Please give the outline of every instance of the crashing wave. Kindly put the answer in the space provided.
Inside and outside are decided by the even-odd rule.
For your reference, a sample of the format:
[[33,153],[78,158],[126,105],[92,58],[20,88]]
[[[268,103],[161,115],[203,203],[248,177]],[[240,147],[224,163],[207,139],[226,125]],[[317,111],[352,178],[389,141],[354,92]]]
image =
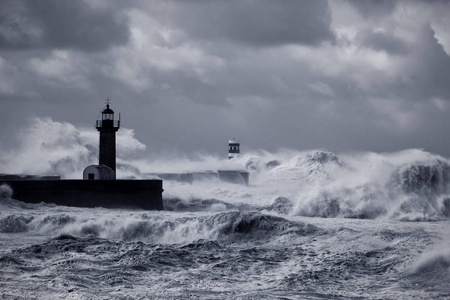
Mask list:
[[13,194],[13,190],[12,189],[9,185],[5,184],[1,184],[3,185],[0,185],[0,201],[4,201],[11,198]]
[[333,153],[329,152],[320,151],[316,151],[316,152],[307,155],[306,160],[312,163],[313,164],[317,164],[317,163],[322,165],[327,164],[332,164],[336,165],[340,167],[344,166],[344,164],[338,157],[338,156]]
[[416,220],[444,217],[450,216],[450,164],[439,159],[428,162],[414,164],[400,168],[394,173],[392,181],[398,184],[404,195],[404,199],[400,204],[398,213],[410,215],[412,219],[418,219]]
[[450,280],[450,257],[449,244],[447,243],[438,248],[432,249],[422,254],[419,258],[406,268],[405,276],[411,280],[413,284],[423,286],[433,287],[433,289],[441,289],[445,290]]
[[10,215],[5,218],[1,219],[0,220],[0,232],[7,233],[13,233],[24,232],[28,231],[30,222],[35,218],[31,216],[15,215]]
[[337,171],[346,166],[334,153],[319,151],[318,151],[304,155],[295,155],[284,162],[277,165],[275,163],[271,164],[272,166],[268,168],[266,176],[268,177],[267,181],[271,181],[280,182],[297,182],[300,184],[320,180],[331,180]]
[[281,217],[263,214],[255,212],[250,212],[246,213],[236,213],[232,215],[229,222],[224,226],[222,228],[221,232],[226,235],[255,235],[259,237],[274,235],[281,235],[289,233],[295,233],[301,235],[307,235],[318,231],[318,228],[313,225],[297,222],[290,221]]
[[[117,223],[108,225],[104,224],[99,228],[95,227],[93,231],[98,230],[107,233],[109,238],[118,238],[127,241],[139,240],[153,243],[174,244],[193,243],[197,241],[203,240],[207,241],[214,240],[221,242],[229,242],[238,241],[242,239],[259,239],[264,240],[289,234],[302,235],[310,235],[320,230],[317,227],[307,223],[296,222],[277,216],[265,214],[253,211],[244,212],[236,211],[224,212],[211,215],[204,215],[178,218],[173,220],[166,220],[162,222],[158,219],[154,219],[136,218],[127,222]],[[78,233],[85,236],[89,236],[92,232],[82,231]],[[91,224],[88,228],[92,229],[95,224]],[[95,237],[100,235],[93,234]]]
[[450,192],[450,165],[447,163],[440,160],[436,160],[428,164],[416,164],[400,169],[395,178],[400,184],[405,193],[413,193],[429,197],[436,195],[448,193]]
[[[306,186],[296,197],[295,206],[293,214],[314,217],[342,217],[349,218],[372,219],[380,217],[387,217],[400,220],[419,221],[446,219],[450,214],[450,165],[443,159],[430,154],[411,150],[402,153],[406,158],[384,156],[378,155],[374,157],[363,156],[364,160],[351,158],[349,164],[336,164],[347,167],[340,169],[335,169],[331,176],[325,181],[314,181],[315,185]],[[317,161],[323,160],[319,155]]]

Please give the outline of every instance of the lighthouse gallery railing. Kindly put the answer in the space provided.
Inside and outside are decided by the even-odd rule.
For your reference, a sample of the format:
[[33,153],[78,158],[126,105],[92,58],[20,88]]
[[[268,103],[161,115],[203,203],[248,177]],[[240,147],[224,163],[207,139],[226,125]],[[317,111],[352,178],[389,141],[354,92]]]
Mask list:
[[97,120],[96,123],[96,127],[103,127],[103,125],[108,126],[108,127],[112,125],[112,127],[120,127],[120,120]]

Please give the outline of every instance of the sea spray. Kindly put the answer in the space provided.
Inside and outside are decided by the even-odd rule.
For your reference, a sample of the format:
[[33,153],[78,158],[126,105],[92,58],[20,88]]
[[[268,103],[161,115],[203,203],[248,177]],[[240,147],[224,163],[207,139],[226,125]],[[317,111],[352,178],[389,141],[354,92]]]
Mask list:
[[10,199],[13,194],[13,190],[12,189],[9,185],[5,184],[1,184],[0,187],[0,201],[4,201],[8,199]]
[[[341,153],[337,154],[322,150],[301,151],[290,149],[280,149],[274,152],[262,150],[244,152],[240,156],[228,161],[227,156],[193,153],[189,155],[152,157],[147,159],[144,155],[145,146],[136,139],[132,130],[122,129],[118,135],[117,163],[117,178],[154,178],[157,173],[175,173],[226,170],[246,170],[251,174],[249,187],[208,180],[200,177],[194,179],[192,184],[165,181],[163,198],[171,210],[223,211],[230,209],[244,209],[249,207],[263,209],[275,204],[279,213],[292,215],[318,217],[373,218],[384,217],[403,220],[438,220],[450,216],[450,172],[449,161],[444,157],[416,149],[411,149],[390,153]],[[71,124],[36,118],[32,120],[29,127],[20,132],[21,141],[15,150],[2,154],[4,172],[43,174],[57,173],[63,178],[81,178],[82,170],[90,164],[96,163],[98,147],[92,147],[99,141],[95,130],[79,129]],[[3,205],[9,192],[2,188]],[[287,199],[282,203],[275,203],[276,199]]]
[[[166,190],[164,197],[169,204],[170,209],[178,209],[171,205],[177,198],[179,210],[205,210],[212,203],[220,204],[222,209],[245,209],[246,205],[262,208],[266,208],[271,205],[276,205],[279,212],[302,216],[321,217],[337,217],[371,219],[382,217],[405,220],[435,220],[445,218],[449,215],[449,163],[445,158],[422,151],[413,149],[389,154],[364,153],[338,156],[332,153],[319,151],[302,152],[288,151],[272,154],[264,153],[243,155],[237,159],[251,174],[249,187],[220,183],[210,184],[198,181],[191,185],[172,182],[166,182]],[[285,199],[283,203],[275,203],[276,199]],[[275,156],[277,163],[272,163]]]

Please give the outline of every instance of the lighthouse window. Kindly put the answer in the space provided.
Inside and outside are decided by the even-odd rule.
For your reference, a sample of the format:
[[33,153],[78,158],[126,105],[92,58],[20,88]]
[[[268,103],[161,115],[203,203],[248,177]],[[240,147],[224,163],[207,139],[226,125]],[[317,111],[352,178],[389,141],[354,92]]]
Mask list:
[[113,114],[109,113],[105,113],[107,114],[103,114],[103,120],[113,120]]

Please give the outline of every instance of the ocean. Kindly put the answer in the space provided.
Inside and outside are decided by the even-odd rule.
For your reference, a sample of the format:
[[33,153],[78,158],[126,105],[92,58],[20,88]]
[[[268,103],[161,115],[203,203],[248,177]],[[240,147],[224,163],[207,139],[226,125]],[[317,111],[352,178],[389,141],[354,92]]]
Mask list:
[[[0,299],[450,299],[450,163],[446,158],[417,149],[392,153],[351,153],[338,155],[324,151],[306,151],[280,150],[276,154],[263,151],[243,155],[232,162],[209,157],[193,161],[160,161],[149,165],[135,178],[145,178],[146,171],[161,172],[164,166],[192,171],[208,168],[240,167],[250,172],[249,186],[220,182],[216,179],[196,181],[192,184],[164,181],[164,211],[151,211],[57,206],[50,203],[28,204],[14,199],[13,191],[6,185],[0,186]],[[134,169],[118,165],[119,172]]]

